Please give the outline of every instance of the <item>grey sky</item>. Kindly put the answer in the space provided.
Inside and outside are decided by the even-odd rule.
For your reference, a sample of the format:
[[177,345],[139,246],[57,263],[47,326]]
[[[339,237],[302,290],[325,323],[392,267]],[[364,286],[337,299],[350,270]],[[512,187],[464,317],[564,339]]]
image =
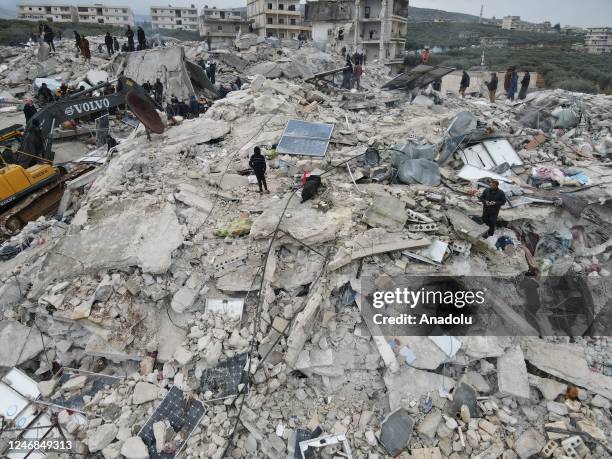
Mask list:
[[[485,6],[484,13],[486,17],[495,16],[499,18],[505,15],[520,15],[523,19],[534,22],[549,20],[554,24],[559,22],[563,25],[590,26],[612,26],[612,0],[466,0],[410,0],[410,4],[414,6],[441,9],[449,11],[462,12],[478,15],[480,10],[480,6],[483,2]],[[166,4],[187,5],[194,3],[199,9],[205,5],[222,7],[233,7],[246,6],[246,0],[109,0],[43,0],[53,3],[103,3],[132,6],[136,14],[148,14],[150,4]],[[15,5],[19,0],[0,0],[0,8],[15,10]],[[29,3],[37,0],[24,0]]]
[[412,6],[438,9],[479,15],[481,4],[484,4],[484,17],[490,17],[494,16],[498,18],[508,15],[519,15],[522,19],[532,22],[541,22],[547,20],[554,24],[559,22],[563,25],[571,25],[584,27],[593,26],[607,26],[612,25],[612,0],[481,0],[409,0]]

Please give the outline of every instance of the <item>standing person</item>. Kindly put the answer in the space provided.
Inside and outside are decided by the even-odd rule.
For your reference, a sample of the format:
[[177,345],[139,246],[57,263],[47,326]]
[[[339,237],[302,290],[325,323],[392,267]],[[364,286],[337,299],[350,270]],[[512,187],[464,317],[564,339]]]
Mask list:
[[160,80],[161,79],[157,78],[155,84],[154,82],[153,89],[154,93],[156,102],[161,105],[163,100],[163,85]]
[[105,36],[105,43],[109,57],[110,55],[111,57],[114,52],[113,48],[114,48],[113,40],[112,37],[108,31]]
[[142,50],[146,49],[146,40],[145,33],[141,26],[139,26],[137,30],[137,37],[139,45],[138,46],[138,50]]
[[79,34],[75,29],[73,32],[74,33],[75,43],[76,48],[80,51],[81,47],[81,38]]
[[114,51],[118,53],[121,50],[120,45],[116,37],[113,37],[112,39],[113,41]]
[[90,49],[89,42],[83,35],[81,38],[81,52],[84,58],[87,62],[89,62],[91,58],[91,54]]
[[342,87],[346,89],[351,89],[351,86],[353,74],[353,67],[350,60],[349,56],[347,56],[345,67],[343,70],[343,78]]
[[33,99],[28,99],[25,104],[23,110],[25,118],[26,124],[27,124],[32,117],[37,113],[37,110],[33,103]]
[[529,89],[530,81],[530,75],[529,71],[526,71],[521,81],[521,88],[519,94],[519,99],[523,101],[526,97]]
[[261,150],[259,146],[254,147],[254,153],[249,161],[249,165],[253,170],[256,176],[259,188],[259,193],[263,193],[262,184],[267,194],[269,192],[267,186],[265,174],[267,169],[267,167],[265,159],[261,153]]
[[360,82],[363,71],[362,65],[358,64],[356,64],[354,68],[353,74],[353,78],[354,86],[355,86],[357,90],[361,90]]
[[504,192],[499,187],[499,182],[495,180],[491,182],[491,187],[484,190],[479,199],[483,204],[483,215],[482,219],[485,224],[489,226],[489,230],[483,234],[483,237],[490,237],[494,235],[500,208],[506,203],[506,197]]
[[189,110],[191,115],[196,118],[199,117],[200,111],[200,104],[197,99],[195,95],[191,95],[193,96],[190,96],[189,106]]
[[488,82],[486,82],[487,87],[489,91],[489,98],[491,103],[495,103],[496,99],[496,93],[498,86],[498,78],[496,73],[491,73],[491,80]]
[[128,40],[128,51],[132,52],[133,51],[135,50],[134,45],[134,33],[130,26],[131,25],[127,25],[127,30],[125,34]]
[[210,32],[208,32],[206,38],[207,47],[208,51],[211,51],[212,42],[212,38],[211,37]]
[[216,80],[216,70],[217,70],[215,62],[211,62],[209,68],[210,74],[209,78],[212,84],[215,84]]
[[47,43],[52,51],[55,52],[56,50],[55,51],[54,40],[53,42],[54,35],[52,30],[49,26],[45,24],[44,27],[44,39],[45,43]]
[[507,71],[504,78],[504,89],[507,95],[509,93],[511,81],[512,77],[513,67],[509,67]]
[[37,94],[39,101],[42,105],[46,104],[52,101],[54,97],[51,91],[48,87],[46,83],[42,83],[42,84]]
[[467,72],[463,71],[462,77],[461,79],[459,92],[464,99],[465,97],[465,92],[470,85],[470,78]]
[[518,84],[518,75],[516,71],[517,70],[513,70],[511,77],[511,79],[509,91],[508,96],[511,101],[514,101],[516,90],[517,92]]
[[432,89],[440,93],[442,85],[442,80],[443,79],[439,78],[435,80],[434,81],[432,84]]
[[341,54],[343,58],[343,60],[346,56],[347,50],[345,46],[344,45],[341,49]]
[[422,54],[422,63],[424,64],[428,64],[429,62],[430,56],[430,52],[429,47],[425,47],[425,49]]
[[65,81],[61,81],[60,90],[61,96],[64,97],[67,95],[68,91],[68,87]]

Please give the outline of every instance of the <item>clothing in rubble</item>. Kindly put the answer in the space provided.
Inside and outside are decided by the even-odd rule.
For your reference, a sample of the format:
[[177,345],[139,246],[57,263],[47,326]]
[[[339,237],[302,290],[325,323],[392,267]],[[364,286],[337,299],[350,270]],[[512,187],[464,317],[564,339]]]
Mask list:
[[256,146],[254,149],[254,153],[251,157],[249,161],[249,165],[253,170],[257,179],[260,194],[265,188],[265,190],[268,191],[265,174],[267,169],[266,161],[261,152],[260,147]]
[[494,235],[497,223],[497,220],[501,206],[506,203],[506,197],[504,192],[499,187],[499,182],[494,181],[489,189],[488,187],[481,195],[479,199],[483,204],[483,214],[482,219],[484,224],[488,225],[489,229],[486,235],[490,237]]

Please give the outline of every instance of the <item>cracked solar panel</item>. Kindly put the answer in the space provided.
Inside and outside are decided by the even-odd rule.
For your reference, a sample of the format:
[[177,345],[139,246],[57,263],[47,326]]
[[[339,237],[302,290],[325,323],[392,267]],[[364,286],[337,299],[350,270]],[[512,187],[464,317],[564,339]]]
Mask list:
[[200,388],[200,392],[204,393],[208,391],[212,392],[212,400],[226,398],[238,394],[238,386],[242,383],[246,373],[245,369],[248,358],[248,353],[243,353],[228,359],[218,364],[216,367],[205,369],[201,377]]
[[[171,459],[177,456],[185,446],[194,429],[196,428],[206,411],[204,405],[198,400],[191,397],[185,397],[184,393],[177,387],[173,386],[138,434],[148,448],[150,459]],[[157,451],[155,437],[153,431],[153,425],[158,422],[167,420],[172,428],[176,433],[175,439],[167,443],[167,447],[162,451]]]
[[315,123],[296,120],[290,120],[287,125],[279,142],[276,149],[277,153],[321,157],[325,156],[334,129],[334,125],[321,123]]
[[60,387],[70,379],[77,376],[86,376],[87,378],[84,387],[73,393],[62,394],[51,400],[52,403],[69,408],[79,410],[83,410],[85,403],[84,396],[88,396],[92,397],[106,386],[112,386],[116,384],[123,378],[93,373],[80,372],[65,368],[59,380],[58,387]]

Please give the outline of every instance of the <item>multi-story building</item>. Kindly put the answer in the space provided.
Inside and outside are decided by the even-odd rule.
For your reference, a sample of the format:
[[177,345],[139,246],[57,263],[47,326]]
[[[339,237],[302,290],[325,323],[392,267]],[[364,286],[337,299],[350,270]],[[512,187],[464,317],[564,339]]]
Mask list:
[[502,25],[502,29],[511,30],[515,30],[519,29],[521,21],[520,16],[506,16],[503,18]]
[[232,41],[240,33],[244,33],[248,32],[248,25],[244,8],[221,9],[214,7],[210,8],[206,5],[201,11],[199,24],[200,36],[205,37],[210,36],[212,46],[224,46],[231,45]]
[[80,5],[76,6],[79,23],[89,23],[106,24],[120,26],[134,25],[134,15],[132,9],[126,6],[114,6],[99,4],[90,4],[88,5]]
[[387,65],[397,69],[404,64],[405,52],[405,45],[408,32],[408,12],[409,0],[324,0],[320,1],[309,1],[306,6],[306,19],[312,23],[314,41],[330,43],[338,48],[345,47],[351,52],[360,51],[364,53],[367,61],[378,60]]
[[587,34],[585,40],[585,46],[588,52],[592,54],[608,54],[612,53],[612,28],[606,27],[602,27],[598,28],[591,28],[587,29]]
[[481,47],[486,48],[507,48],[509,45],[509,38],[503,37],[488,36],[486,37],[481,37],[480,42]]
[[166,6],[151,6],[150,11],[153,29],[172,29],[198,31],[198,11],[194,4],[191,4],[190,7]]
[[304,23],[304,18],[300,6],[300,0],[247,0],[247,18],[254,32],[260,36],[267,37],[275,37],[281,39],[299,38],[300,33],[309,37],[312,29]]
[[17,7],[18,19],[36,21],[61,22],[77,22],[77,15],[75,7],[67,4],[19,4]]

